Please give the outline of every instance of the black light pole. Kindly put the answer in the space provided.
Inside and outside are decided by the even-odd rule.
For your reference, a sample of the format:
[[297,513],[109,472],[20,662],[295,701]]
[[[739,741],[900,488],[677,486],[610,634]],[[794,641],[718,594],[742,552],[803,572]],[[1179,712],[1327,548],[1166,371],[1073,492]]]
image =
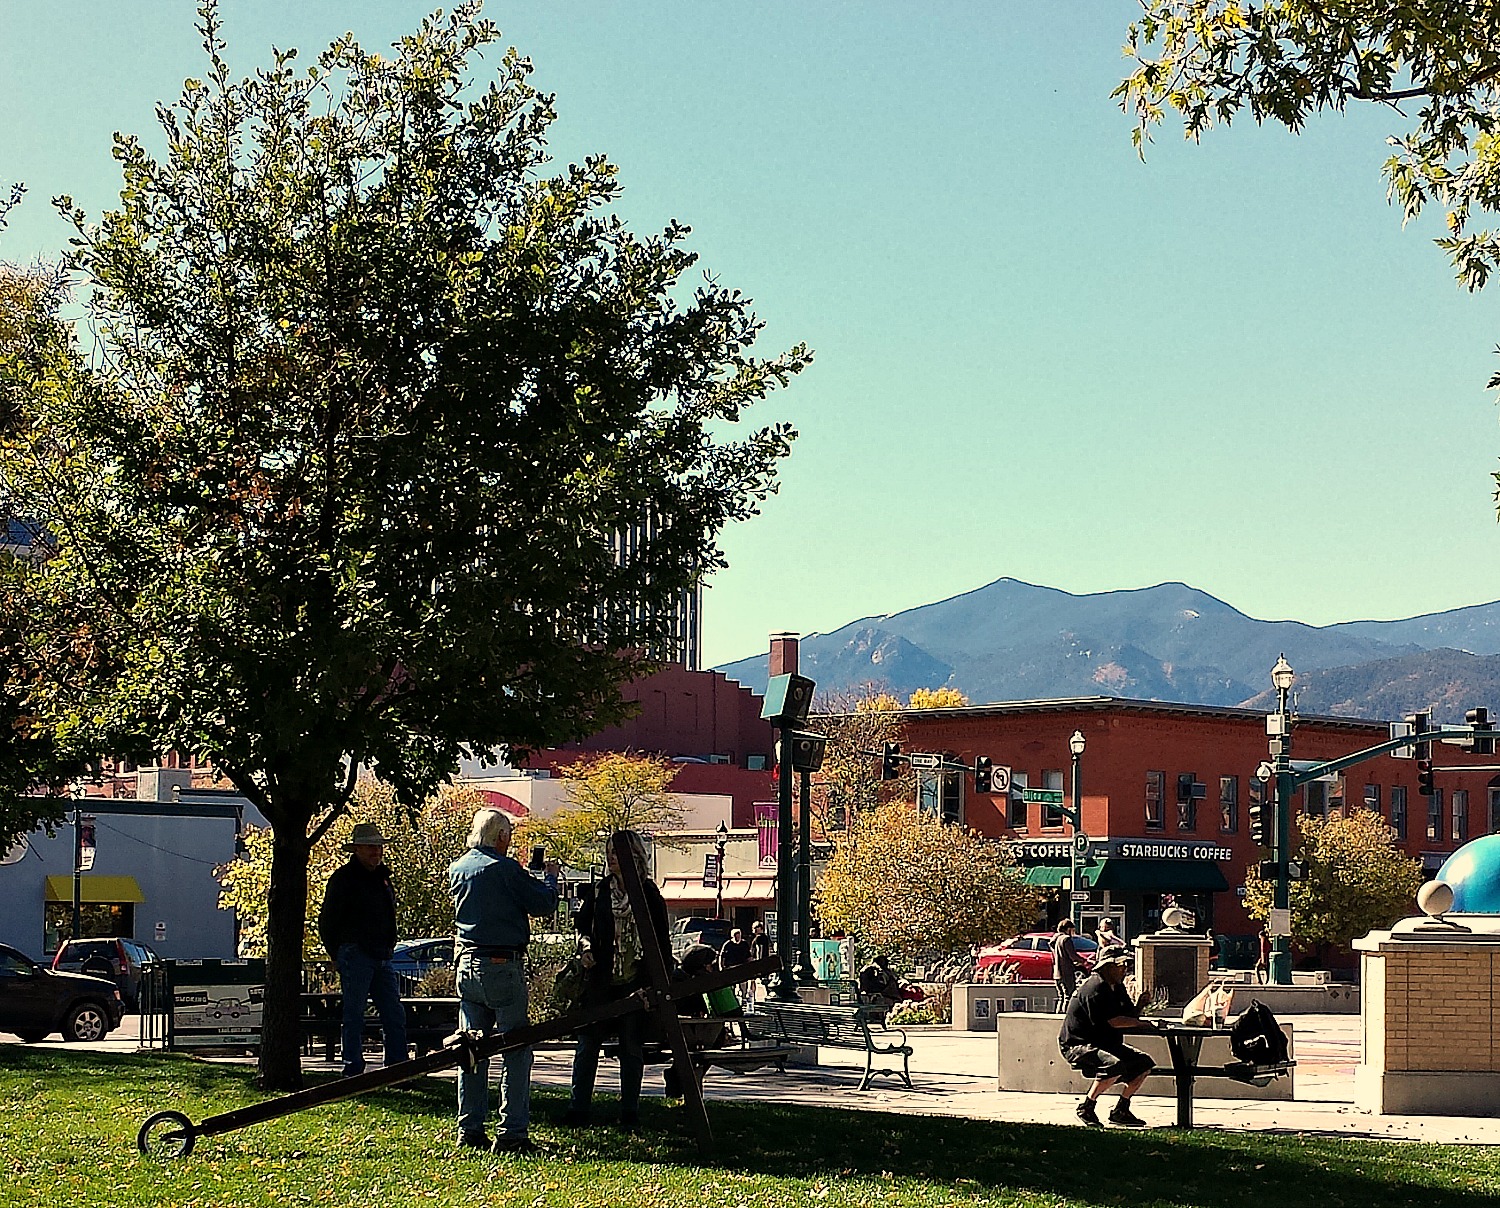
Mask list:
[[69,939],[76,940],[81,936],[81,888],[82,866],[82,808],[85,791],[81,783],[73,787],[74,808],[73,819],[74,835],[73,886],[71,928]]
[[724,867],[724,860],[728,830],[726,824],[721,821],[716,832],[716,919],[723,919]]
[[795,907],[795,890],[792,863],[792,797],[793,793],[792,738],[795,727],[791,722],[779,725],[780,740],[777,757],[778,779],[777,914],[776,944],[781,966],[771,980],[770,996],[782,1001],[800,1001],[791,967],[794,946],[793,927],[793,911]]
[[811,856],[810,839],[810,772],[800,768],[800,802],[799,821],[797,946],[798,964],[794,971],[797,982],[804,985],[817,985],[817,980],[811,958],[810,939]]
[[1080,856],[1078,836],[1083,833],[1081,821],[1081,784],[1080,780],[1081,758],[1086,746],[1086,740],[1081,730],[1075,730],[1069,740],[1071,759],[1072,824],[1075,838],[1070,845],[1070,886],[1067,918],[1077,926],[1077,901],[1079,860]]

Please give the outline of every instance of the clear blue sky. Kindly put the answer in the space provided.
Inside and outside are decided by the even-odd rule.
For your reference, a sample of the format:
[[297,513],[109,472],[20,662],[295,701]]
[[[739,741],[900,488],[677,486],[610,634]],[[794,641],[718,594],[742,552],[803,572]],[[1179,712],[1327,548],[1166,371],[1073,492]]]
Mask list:
[[[1402,119],[1373,109],[1319,122],[1300,136],[1245,124],[1191,146],[1164,128],[1143,165],[1108,94],[1120,76],[1128,0],[1074,6],[974,0],[970,3],[491,2],[486,9],[559,98],[553,146],[560,163],[602,150],[621,166],[627,219],[640,229],[685,220],[706,268],[752,297],[767,325],[766,352],[805,339],[817,352],[813,367],[749,418],[793,421],[801,432],[777,498],[723,539],[730,565],[706,594],[705,646],[710,663],[762,651],[769,630],[819,631],[959,593],[1006,575],[1082,593],[1185,579],[1257,617],[1327,621],[1404,616],[1500,598],[1492,480],[1500,438],[1486,380],[1498,369],[1496,295],[1462,293],[1425,225],[1404,229],[1385,199],[1379,168]],[[96,215],[118,190],[109,133],[153,130],[153,106],[203,70],[189,2],[40,4],[13,0],[0,5],[0,182],[24,181],[32,192],[0,250],[12,261],[57,250],[67,234],[46,199],[66,191]],[[414,27],[429,3],[225,2],[232,65],[246,75],[276,43],[311,55],[350,25],[370,50]]]

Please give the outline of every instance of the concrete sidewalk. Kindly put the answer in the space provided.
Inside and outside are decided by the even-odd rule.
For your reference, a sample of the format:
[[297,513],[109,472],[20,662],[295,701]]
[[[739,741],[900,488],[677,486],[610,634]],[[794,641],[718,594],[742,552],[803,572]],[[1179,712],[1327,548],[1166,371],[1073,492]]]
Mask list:
[[[818,1067],[789,1066],[785,1076],[770,1068],[738,1074],[714,1068],[705,1082],[706,1099],[796,1103],[817,1106],[1083,1127],[1073,1114],[1077,1099],[1071,1095],[996,1091],[998,1060],[996,1034],[920,1028],[908,1030],[914,1088],[908,1090],[897,1078],[878,1077],[865,1092],[858,1089],[864,1058],[849,1051],[822,1049]],[[1297,1065],[1294,1101],[1263,1101],[1195,1097],[1194,1116],[1198,1128],[1329,1135],[1461,1144],[1500,1144],[1500,1118],[1388,1116],[1360,1112],[1353,1105],[1353,1075],[1360,1056],[1360,1017],[1344,1015],[1290,1016],[1295,1029]],[[571,1048],[538,1050],[534,1070],[534,1084],[565,1089],[569,1083]],[[127,1017],[124,1026],[105,1041],[89,1045],[49,1043],[57,1048],[131,1052],[141,1047],[135,1017]],[[1172,1126],[1177,1111],[1174,1097],[1142,1095],[1133,1100],[1136,1113],[1155,1126]],[[617,1065],[606,1059],[599,1067],[598,1089],[609,1095],[617,1090]],[[645,1094],[662,1094],[661,1066],[647,1067]],[[320,1059],[306,1058],[307,1069],[337,1068]],[[1211,1091],[1213,1080],[1198,1085]]]

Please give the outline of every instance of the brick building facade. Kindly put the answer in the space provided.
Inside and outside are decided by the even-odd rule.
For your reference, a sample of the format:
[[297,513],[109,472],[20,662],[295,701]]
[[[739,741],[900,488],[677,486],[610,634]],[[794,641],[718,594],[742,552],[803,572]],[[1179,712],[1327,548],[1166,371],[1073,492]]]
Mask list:
[[[1132,935],[1159,927],[1162,907],[1173,902],[1195,910],[1201,926],[1221,934],[1244,935],[1256,930],[1239,900],[1247,869],[1263,857],[1250,835],[1247,812],[1250,779],[1267,755],[1264,712],[1097,697],[914,711],[903,714],[905,752],[938,752],[969,765],[980,754],[1013,771],[1016,786],[1063,789],[1071,800],[1069,737],[1077,730],[1085,739],[1080,778],[1083,829],[1090,838],[1090,863],[1082,876],[1091,898],[1080,907],[1085,927],[1110,914]],[[1349,769],[1341,780],[1306,786],[1292,804],[1298,813],[1326,814],[1365,807],[1377,809],[1396,829],[1402,845],[1430,873],[1468,839],[1500,829],[1500,776],[1489,770],[1438,772],[1435,796],[1418,795],[1414,760],[1380,756]],[[926,800],[979,833],[1011,841],[1033,884],[1058,887],[1068,870],[1072,829],[1055,809],[1022,801],[1019,792],[976,795],[967,773],[924,773],[944,783],[927,785]],[[1294,759],[1324,761],[1379,744],[1389,737],[1387,724],[1345,718],[1301,717],[1294,730]],[[1433,755],[1439,767],[1493,763],[1494,756],[1473,756],[1454,746],[1439,745]],[[1179,784],[1202,786],[1200,799],[1180,793]],[[1048,921],[1063,909],[1054,903]]]

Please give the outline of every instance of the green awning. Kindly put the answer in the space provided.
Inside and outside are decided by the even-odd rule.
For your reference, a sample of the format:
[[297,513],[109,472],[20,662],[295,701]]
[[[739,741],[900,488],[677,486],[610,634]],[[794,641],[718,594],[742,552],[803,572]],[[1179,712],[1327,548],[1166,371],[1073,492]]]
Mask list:
[[1127,859],[1112,858],[1103,860],[1094,881],[1097,888],[1115,890],[1138,890],[1172,892],[1226,892],[1230,887],[1218,865],[1212,861],[1167,859]]
[[[1069,876],[1070,868],[1066,865],[1032,865],[1026,869],[1024,880],[1026,884],[1037,887],[1060,888]],[[1099,870],[1099,865],[1088,867],[1079,867],[1078,872],[1080,889],[1091,885]]]
[[[85,874],[81,876],[80,901],[86,903],[144,903],[146,899],[135,877],[126,875],[101,875]],[[45,878],[45,900],[51,902],[73,902],[73,877],[66,875],[52,875]]]

